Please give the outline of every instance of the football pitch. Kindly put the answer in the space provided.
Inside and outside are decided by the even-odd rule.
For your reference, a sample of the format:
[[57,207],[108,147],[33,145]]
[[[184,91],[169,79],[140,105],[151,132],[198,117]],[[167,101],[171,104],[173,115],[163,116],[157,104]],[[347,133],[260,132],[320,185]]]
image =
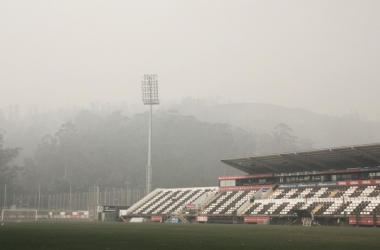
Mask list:
[[378,249],[380,242],[380,228],[334,227],[306,227],[296,226],[240,225],[192,224],[142,223],[94,222],[58,222],[41,221],[37,222],[9,222],[0,227],[0,249],[4,250],[21,249],[25,250],[40,249],[87,249],[101,249],[105,250],[128,249],[152,249],[156,250],[173,249],[272,249],[305,249],[309,250],[314,249],[320,250],[325,249]]

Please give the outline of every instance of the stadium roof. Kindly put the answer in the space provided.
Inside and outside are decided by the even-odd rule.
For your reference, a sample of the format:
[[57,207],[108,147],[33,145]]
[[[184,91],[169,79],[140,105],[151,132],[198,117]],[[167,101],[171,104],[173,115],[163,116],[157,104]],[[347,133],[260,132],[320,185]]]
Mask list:
[[371,144],[341,147],[320,149],[316,150],[305,151],[257,156],[229,159],[223,159],[221,162],[240,170],[249,174],[262,173],[289,173],[307,171],[316,171],[333,170],[362,167],[375,167],[380,166],[380,143],[375,144]]

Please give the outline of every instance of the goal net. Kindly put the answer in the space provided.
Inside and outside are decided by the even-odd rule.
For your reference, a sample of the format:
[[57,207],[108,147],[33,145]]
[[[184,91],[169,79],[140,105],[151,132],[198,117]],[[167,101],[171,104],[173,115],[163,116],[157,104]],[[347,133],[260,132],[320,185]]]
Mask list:
[[304,218],[302,219],[303,225],[304,226],[311,226],[312,222],[312,219],[310,218]]
[[3,209],[1,213],[1,219],[2,223],[4,221],[36,221],[37,219],[37,210],[29,209],[30,210],[18,209]]

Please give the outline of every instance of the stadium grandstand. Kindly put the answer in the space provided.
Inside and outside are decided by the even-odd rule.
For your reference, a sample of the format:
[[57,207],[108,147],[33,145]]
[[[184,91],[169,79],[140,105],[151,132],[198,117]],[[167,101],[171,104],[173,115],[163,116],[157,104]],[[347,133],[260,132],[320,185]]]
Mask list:
[[380,143],[332,148],[257,156],[221,160],[221,162],[246,173],[240,175],[219,177],[219,187],[182,188],[172,189],[156,189],[127,210],[123,211],[121,218],[125,222],[132,221],[210,223],[245,223],[287,225],[302,225],[306,226],[317,225],[357,225],[380,226]]

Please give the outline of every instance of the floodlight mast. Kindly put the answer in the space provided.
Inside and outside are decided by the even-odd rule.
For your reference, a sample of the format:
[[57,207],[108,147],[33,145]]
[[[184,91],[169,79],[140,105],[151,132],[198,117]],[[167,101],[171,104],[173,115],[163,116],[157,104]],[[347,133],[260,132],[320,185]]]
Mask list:
[[152,183],[152,177],[151,154],[151,147],[152,125],[152,105],[157,105],[159,104],[158,93],[158,82],[157,78],[158,78],[156,74],[151,74],[153,75],[144,75],[142,83],[142,98],[144,105],[150,105],[149,128],[148,151],[148,164],[146,168],[146,192],[148,195],[151,191]]

